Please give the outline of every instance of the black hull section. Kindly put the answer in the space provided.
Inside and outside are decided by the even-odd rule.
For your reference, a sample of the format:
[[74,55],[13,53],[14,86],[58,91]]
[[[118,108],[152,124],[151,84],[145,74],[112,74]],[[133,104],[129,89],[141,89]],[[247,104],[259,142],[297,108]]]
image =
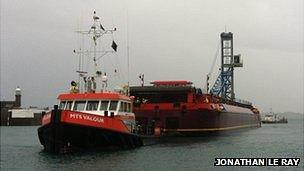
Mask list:
[[38,131],[39,139],[44,148],[46,152],[54,154],[72,152],[77,151],[92,150],[96,149],[101,150],[116,148],[114,149],[130,149],[142,146],[143,144],[141,139],[137,135],[120,133],[115,132],[107,130],[96,128],[86,127],[75,125],[71,125],[59,124],[54,127],[51,125],[44,126],[39,128]]

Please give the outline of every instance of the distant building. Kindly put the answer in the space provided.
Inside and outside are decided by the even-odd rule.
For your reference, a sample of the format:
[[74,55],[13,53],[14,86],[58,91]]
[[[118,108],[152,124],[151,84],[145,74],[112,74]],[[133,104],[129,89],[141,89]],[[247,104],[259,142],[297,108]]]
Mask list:
[[42,113],[46,111],[45,110],[36,108],[22,109],[21,106],[21,90],[18,86],[15,91],[15,101],[1,101],[1,114],[0,112],[1,120],[1,126],[17,126],[36,125],[40,125],[41,123],[41,119]]
[[13,109],[17,109],[21,107],[21,90],[18,86],[15,91],[15,101],[0,101],[1,105],[1,114],[0,112],[1,118],[1,125],[9,125],[9,119],[10,117],[9,110]]

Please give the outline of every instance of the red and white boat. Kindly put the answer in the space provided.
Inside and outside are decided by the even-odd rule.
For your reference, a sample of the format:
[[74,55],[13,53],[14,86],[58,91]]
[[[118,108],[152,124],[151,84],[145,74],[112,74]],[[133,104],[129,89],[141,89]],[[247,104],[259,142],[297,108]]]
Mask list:
[[[93,19],[94,23],[90,30],[81,32],[85,34],[92,34],[92,39],[94,42],[94,55],[93,59],[95,68],[94,75],[88,75],[87,72],[78,71],[80,78],[83,82],[84,91],[81,91],[81,82],[76,83],[72,80],[70,92],[58,95],[59,105],[55,105],[53,110],[47,113],[42,116],[42,126],[38,128],[38,133],[39,139],[45,150],[50,153],[63,153],[76,150],[84,150],[100,148],[135,148],[143,145],[142,139],[135,133],[136,129],[135,122],[135,116],[132,110],[132,100],[127,94],[128,91],[106,91],[107,79],[106,74],[96,70],[97,66],[96,46],[98,38],[105,34],[112,33],[117,29],[109,30],[105,30],[102,26],[94,12]],[[116,51],[117,45],[113,40],[112,45],[113,51]],[[98,82],[102,83],[101,89],[98,86]],[[110,51],[104,51],[103,55]]]
[[57,97],[60,101],[60,106],[55,108],[50,112],[45,114],[42,118],[42,125],[38,130],[39,140],[47,152],[54,153],[63,153],[69,150],[76,150],[98,148],[118,147],[119,148],[133,148],[142,146],[142,141],[140,137],[135,134],[135,117],[133,112],[132,114],[132,100],[130,97],[114,92],[102,92],[98,93],[73,93],[61,94]]

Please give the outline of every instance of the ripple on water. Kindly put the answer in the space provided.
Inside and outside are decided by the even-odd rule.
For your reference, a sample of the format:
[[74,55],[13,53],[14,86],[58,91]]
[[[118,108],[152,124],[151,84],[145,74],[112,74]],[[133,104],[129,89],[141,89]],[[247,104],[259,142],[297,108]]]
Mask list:
[[[188,137],[166,138],[155,144],[143,147],[133,150],[107,151],[101,152],[88,152],[57,156],[49,155],[43,152],[37,136],[37,127],[1,127],[1,170],[10,170],[14,169],[19,170],[161,170],[211,170],[218,169],[213,167],[214,158],[219,157],[301,157],[301,168],[289,168],[293,170],[302,170],[304,158],[303,150],[303,119],[290,119],[288,124],[272,125],[262,125],[262,127],[257,129],[251,129],[232,133],[206,137]],[[253,170],[267,170],[274,168],[262,167],[254,167]],[[279,170],[284,170],[287,168],[275,168]],[[234,171],[240,168],[233,168]]]

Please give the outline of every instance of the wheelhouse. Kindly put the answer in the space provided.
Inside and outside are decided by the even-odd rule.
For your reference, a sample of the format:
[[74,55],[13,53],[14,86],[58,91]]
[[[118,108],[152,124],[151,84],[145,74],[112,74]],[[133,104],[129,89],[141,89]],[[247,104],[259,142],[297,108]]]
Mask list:
[[133,112],[132,99],[129,97],[119,93],[113,92],[102,92],[100,93],[73,93],[61,94],[58,96],[59,102],[59,109],[64,110],[78,111],[80,112],[97,115],[108,117],[114,117],[123,121],[127,128],[133,133],[135,129],[135,116]]
[[59,109],[64,110],[79,111],[93,114],[105,116],[127,114],[132,114],[132,101],[129,97],[111,92],[112,93],[105,93],[83,94],[62,94],[58,96],[59,101],[60,99],[59,105]]

